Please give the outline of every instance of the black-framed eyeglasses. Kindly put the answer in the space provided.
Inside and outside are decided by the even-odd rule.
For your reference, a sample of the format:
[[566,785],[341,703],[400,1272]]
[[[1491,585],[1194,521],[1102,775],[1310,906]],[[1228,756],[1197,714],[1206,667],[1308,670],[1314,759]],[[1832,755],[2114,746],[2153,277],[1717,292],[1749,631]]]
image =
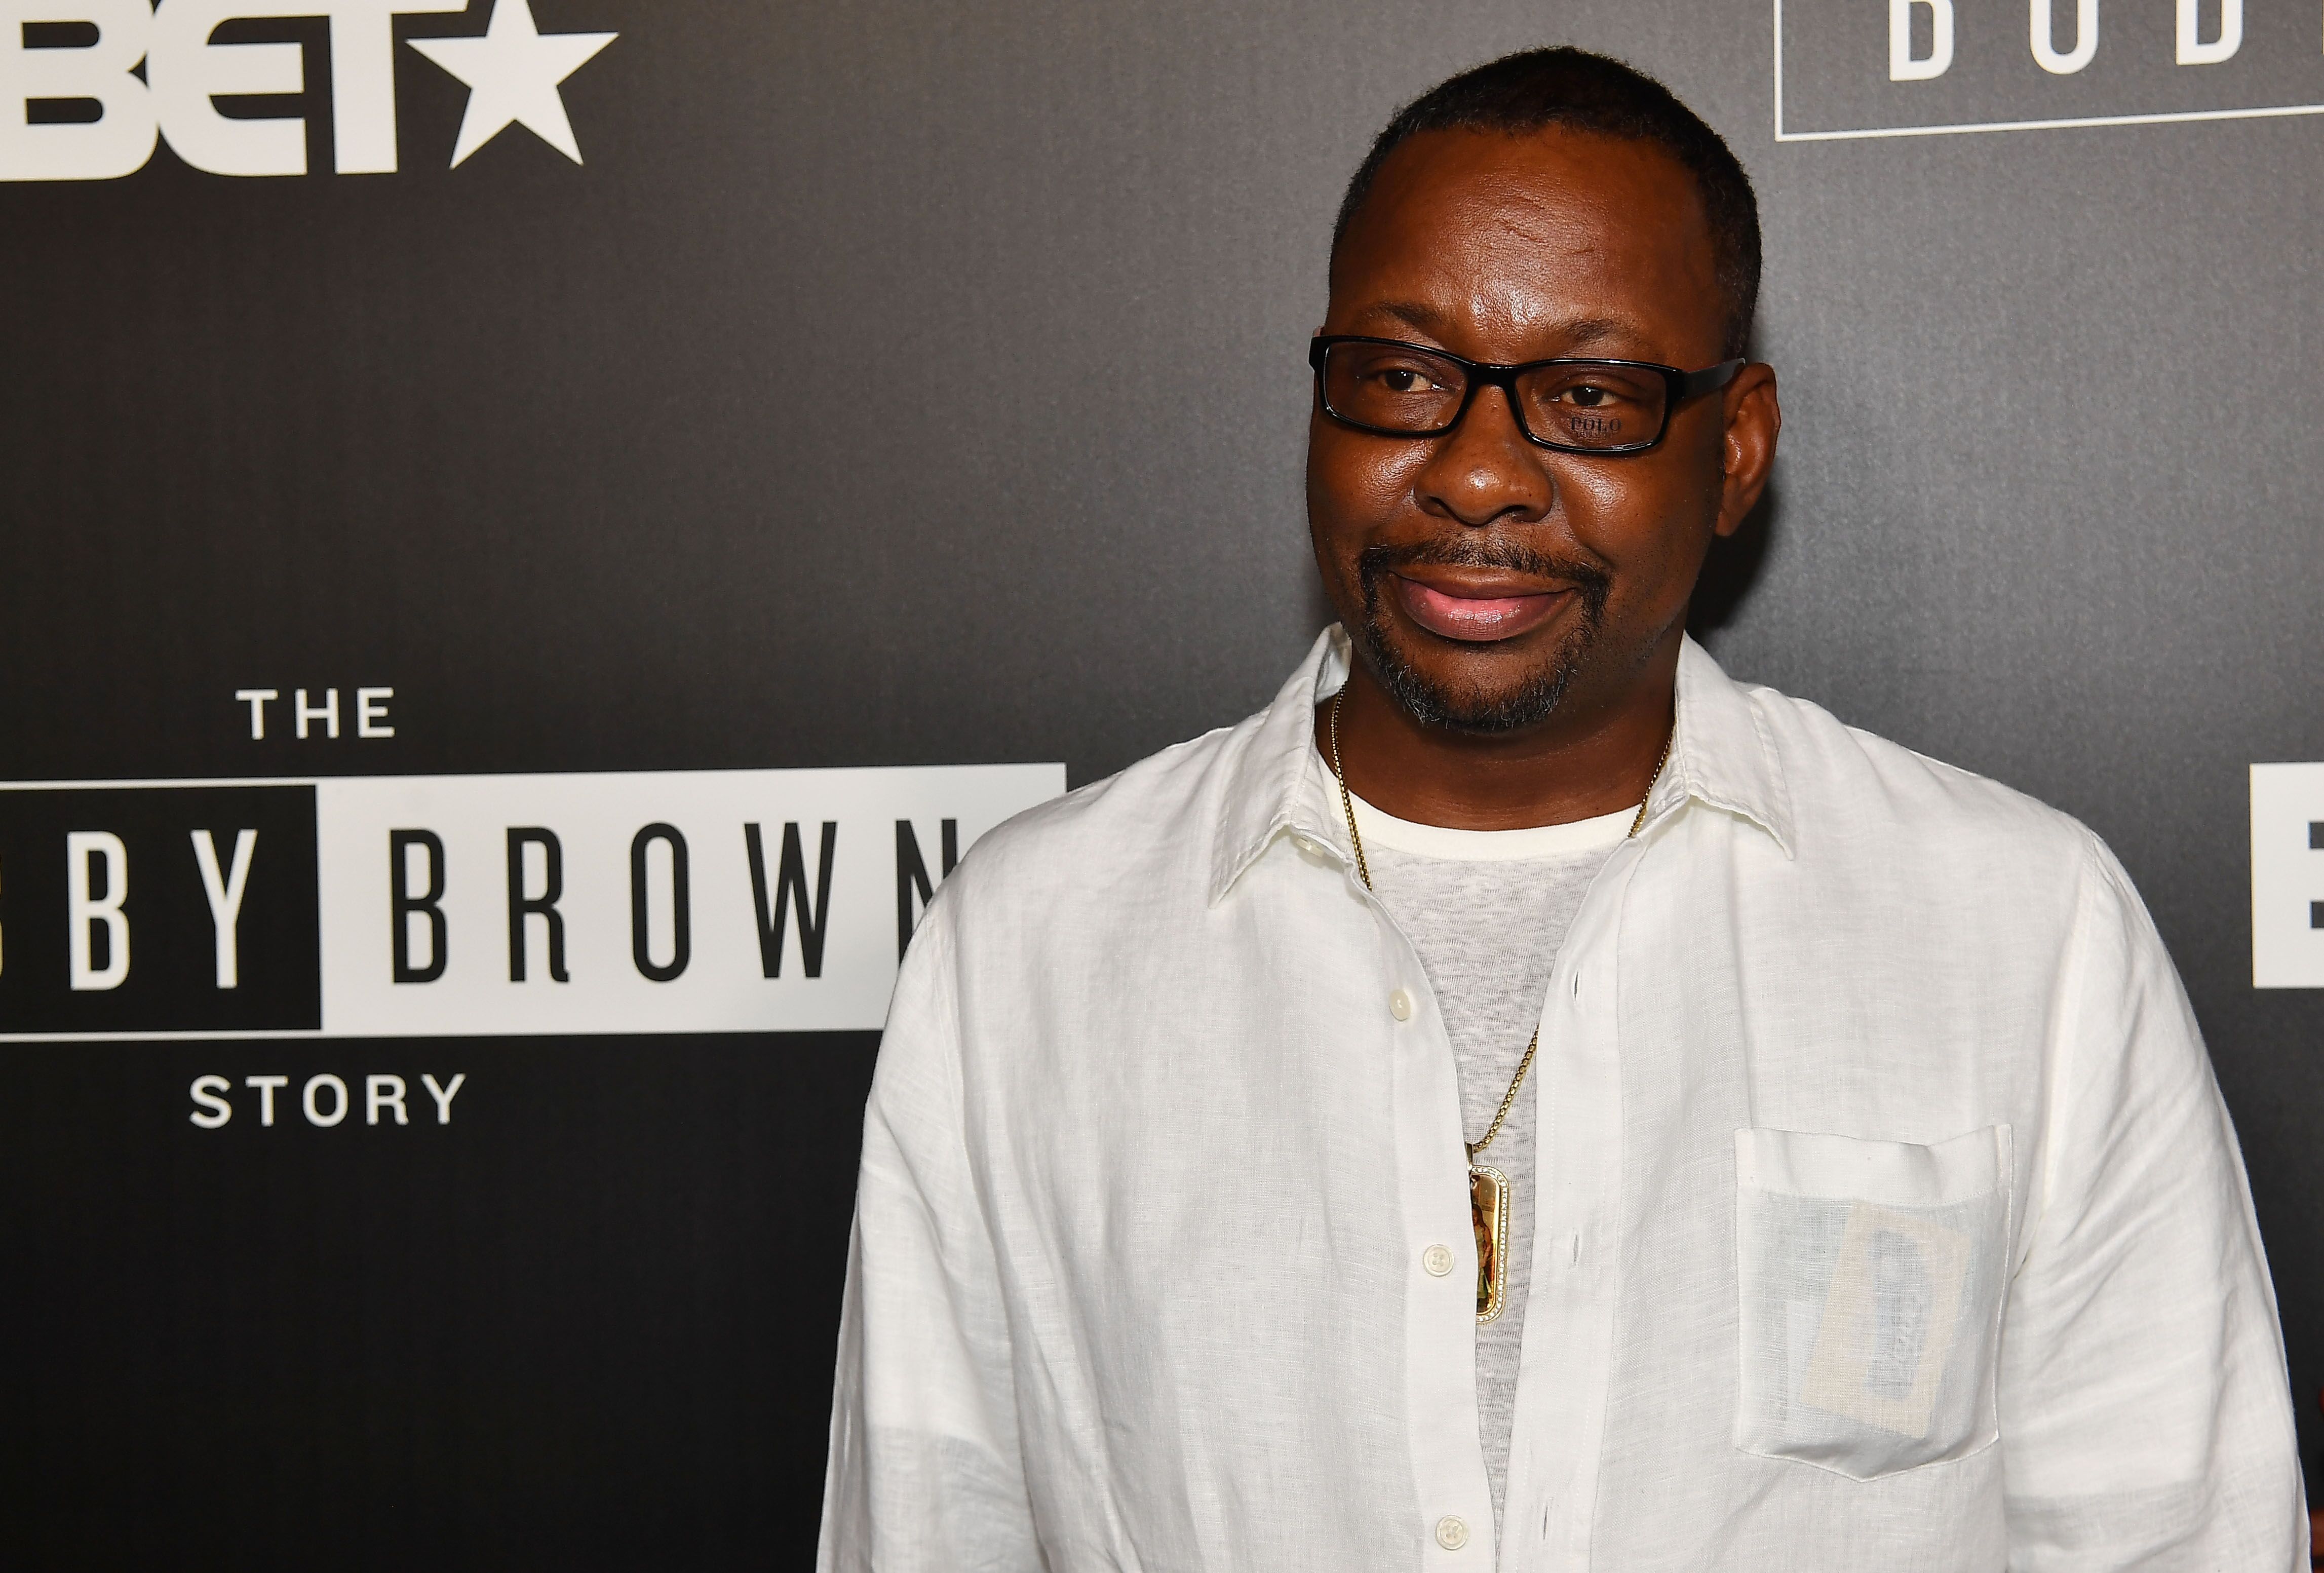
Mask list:
[[1309,359],[1316,374],[1318,395],[1325,413],[1343,424],[1379,435],[1422,438],[1446,434],[1461,422],[1480,387],[1501,388],[1521,431],[1531,442],[1552,450],[1587,455],[1618,455],[1646,451],[1664,440],[1674,411],[1689,399],[1728,384],[1746,363],[1738,357],[1696,372],[1637,361],[1561,357],[1516,365],[1478,364],[1437,349],[1391,339],[1351,336],[1317,336],[1312,340]]

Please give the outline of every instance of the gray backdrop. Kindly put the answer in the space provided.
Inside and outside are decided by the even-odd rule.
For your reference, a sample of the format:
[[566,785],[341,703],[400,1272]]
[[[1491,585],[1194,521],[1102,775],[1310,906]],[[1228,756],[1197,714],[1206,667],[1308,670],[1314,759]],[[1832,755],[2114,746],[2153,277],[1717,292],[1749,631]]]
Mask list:
[[[2246,1149],[2312,1458],[2324,1333],[2312,1116],[2324,995],[2251,987],[2245,767],[2324,757],[2317,475],[2320,122],[2305,116],[1777,143],[1769,7],[1662,0],[1286,5],[1028,0],[1009,6],[537,0],[541,30],[621,34],[562,87],[584,165],[513,127],[447,170],[467,90],[417,51],[399,48],[400,173],[333,174],[322,22],[235,23],[241,37],[303,41],[309,175],[237,180],[188,170],[166,147],[124,180],[4,185],[0,759],[14,780],[1065,761],[1076,785],[1263,703],[1323,618],[1305,543],[1301,472],[1329,217],[1366,141],[1397,104],[1460,67],[1548,41],[1607,49],[1659,75],[1728,136],[1760,188],[1768,254],[1757,353],[1778,366],[1787,421],[1771,505],[1715,567],[1696,622],[1728,670],[2054,802],[2093,825],[2132,869],[2186,976]],[[1,1381],[0,1543],[73,1560],[347,1564],[802,1560],[810,1543],[857,1116],[872,1039],[775,1034],[465,1044],[475,1114],[432,1144],[290,1131],[272,1148],[188,1127],[185,1080],[198,1069],[367,1068],[307,1044],[1,1044],[2,1333],[34,1356]],[[1821,130],[2324,100],[2316,11],[2252,0],[2243,52],[2219,67],[2172,66],[2171,0],[2111,0],[2097,60],[2074,78],[2034,69],[2015,0],[1959,0],[1956,62],[1933,83],[1888,82],[1884,7],[1793,3],[1786,125]],[[237,687],[393,683],[392,742],[251,741]],[[396,23],[398,38],[480,33],[490,5]]]

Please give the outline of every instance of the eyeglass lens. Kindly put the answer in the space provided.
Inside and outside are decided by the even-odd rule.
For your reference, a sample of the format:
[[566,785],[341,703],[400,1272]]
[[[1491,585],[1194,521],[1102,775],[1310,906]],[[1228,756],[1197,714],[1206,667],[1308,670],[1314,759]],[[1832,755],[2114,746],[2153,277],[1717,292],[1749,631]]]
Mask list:
[[[1652,441],[1662,431],[1669,384],[1658,372],[1608,363],[1572,362],[1536,367],[1516,379],[1518,412],[1529,433],[1539,440],[1579,449],[1618,449]],[[1446,430],[1458,417],[1468,391],[1468,375],[1460,364],[1414,347],[1383,344],[1343,343],[1327,347],[1324,363],[1324,390],[1328,407],[1344,420],[1385,430],[1426,436]]]

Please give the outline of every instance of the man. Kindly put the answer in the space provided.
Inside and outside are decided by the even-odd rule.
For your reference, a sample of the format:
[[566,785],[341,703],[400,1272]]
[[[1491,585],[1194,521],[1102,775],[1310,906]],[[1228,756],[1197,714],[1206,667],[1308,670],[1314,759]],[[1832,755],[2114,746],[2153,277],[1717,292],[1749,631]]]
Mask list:
[[1268,709],[1025,816],[983,840],[936,896],[902,971],[870,1103],[841,1349],[821,1558],[825,1568],[933,1569],[2292,1569],[2305,1537],[2280,1334],[2233,1135],[2174,971],[2119,865],[2086,829],[2040,804],[1725,677],[1683,628],[1703,556],[1760,498],[1781,424],[1773,370],[1745,359],[1760,262],[1755,199],[1728,148],[1658,85],[1607,59],[1559,49],[1514,56],[1447,82],[1396,117],[1352,180],[1335,237],[1310,441],[1309,511],[1318,564],[1341,619]]

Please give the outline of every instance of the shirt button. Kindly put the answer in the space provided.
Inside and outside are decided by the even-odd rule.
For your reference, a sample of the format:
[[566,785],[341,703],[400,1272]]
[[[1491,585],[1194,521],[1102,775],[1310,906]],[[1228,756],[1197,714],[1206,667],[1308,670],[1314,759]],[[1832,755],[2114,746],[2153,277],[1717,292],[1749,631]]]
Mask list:
[[1443,1277],[1450,1273],[1454,1263],[1452,1253],[1442,1244],[1430,1245],[1423,1254],[1423,1266],[1431,1276]]
[[1408,1021],[1414,1013],[1414,1002],[1411,995],[1406,989],[1398,988],[1391,993],[1388,1002],[1389,1011],[1394,1019],[1399,1022]]
[[1295,835],[1293,838],[1296,847],[1301,851],[1312,856],[1320,856],[1323,855],[1324,849],[1317,840],[1306,835]]
[[1435,1538],[1440,1546],[1448,1550],[1459,1550],[1468,1542],[1469,1530],[1463,1520],[1456,1515],[1447,1515],[1438,1520],[1434,1531]]

